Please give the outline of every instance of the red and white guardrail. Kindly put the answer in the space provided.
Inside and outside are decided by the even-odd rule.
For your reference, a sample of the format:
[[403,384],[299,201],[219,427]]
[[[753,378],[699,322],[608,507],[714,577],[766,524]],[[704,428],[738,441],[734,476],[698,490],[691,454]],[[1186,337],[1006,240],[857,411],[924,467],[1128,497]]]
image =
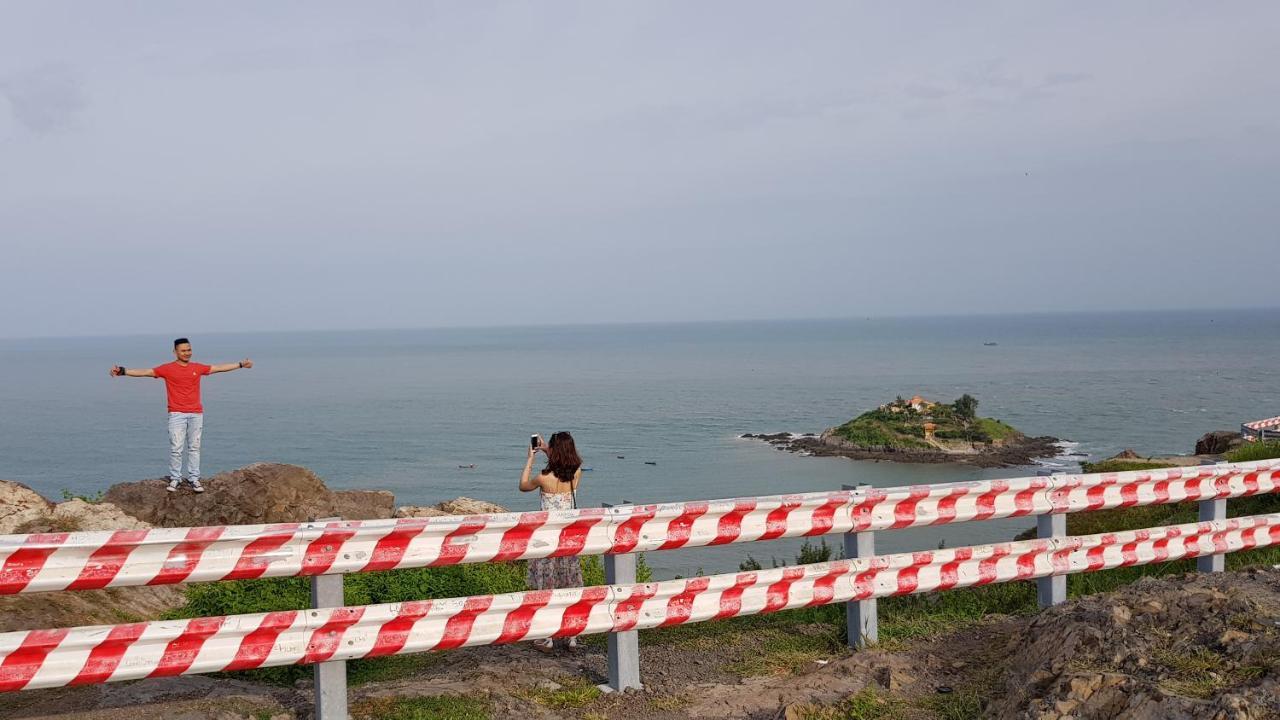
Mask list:
[[1241,424],[1243,439],[1251,442],[1275,436],[1280,433],[1280,416]]
[[0,594],[358,572],[546,557],[640,552],[848,532],[881,530],[1011,517],[1237,497],[1280,491],[1280,460],[1087,475],[1065,475],[891,488],[874,488],[765,497],[568,510],[388,520],[62,533],[0,536]]
[[1280,513],[1206,523],[902,554],[626,586],[605,586],[356,607],[305,610],[0,634],[0,691],[7,691],[350,659],[605,632],[618,632],[770,612],[793,608],[1099,570],[1280,545]]

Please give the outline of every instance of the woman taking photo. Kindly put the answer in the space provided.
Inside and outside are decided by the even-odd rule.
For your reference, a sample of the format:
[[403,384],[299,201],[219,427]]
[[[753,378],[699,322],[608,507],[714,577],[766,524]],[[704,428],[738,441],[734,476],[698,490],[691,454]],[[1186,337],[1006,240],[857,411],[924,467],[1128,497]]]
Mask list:
[[[576,509],[576,490],[581,477],[581,462],[572,437],[569,432],[556,432],[545,444],[539,436],[535,436],[529,449],[527,462],[520,479],[519,488],[522,492],[540,491],[541,508],[546,511]],[[581,567],[577,556],[533,559],[528,562],[527,583],[530,589],[543,590],[582,586]],[[533,644],[538,650],[549,651],[558,646],[576,648],[576,638],[568,638],[567,643],[562,639],[535,640]],[[536,476],[532,475],[534,459],[539,450],[547,454],[547,464]]]

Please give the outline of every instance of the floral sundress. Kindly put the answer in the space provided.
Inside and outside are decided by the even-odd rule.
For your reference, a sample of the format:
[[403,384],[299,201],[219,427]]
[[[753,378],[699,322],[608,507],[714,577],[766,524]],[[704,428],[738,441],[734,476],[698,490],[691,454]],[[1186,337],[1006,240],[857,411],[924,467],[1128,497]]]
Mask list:
[[[571,556],[567,557],[543,558],[530,560],[527,564],[527,584],[530,589],[541,590],[574,587],[581,587],[583,583],[579,558]],[[541,493],[541,508],[548,511],[573,509],[573,496],[569,493]]]

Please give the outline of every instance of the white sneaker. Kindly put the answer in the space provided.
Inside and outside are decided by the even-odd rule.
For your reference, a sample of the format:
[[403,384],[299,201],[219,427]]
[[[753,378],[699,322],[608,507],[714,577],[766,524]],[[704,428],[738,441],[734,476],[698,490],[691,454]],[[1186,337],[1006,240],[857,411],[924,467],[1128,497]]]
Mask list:
[[202,485],[198,480],[191,480],[192,487],[195,493],[201,493],[205,492],[205,489]]
[[171,480],[166,487],[167,492],[177,492],[180,482],[179,480]]

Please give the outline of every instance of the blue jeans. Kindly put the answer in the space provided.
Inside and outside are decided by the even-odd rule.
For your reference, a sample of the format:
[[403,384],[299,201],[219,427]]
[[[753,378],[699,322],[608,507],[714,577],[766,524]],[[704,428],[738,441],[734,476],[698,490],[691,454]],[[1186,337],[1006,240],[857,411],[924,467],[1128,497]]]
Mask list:
[[200,451],[203,417],[202,413],[190,413],[170,412],[168,418],[168,431],[170,442],[170,468],[169,477],[171,481],[180,481],[182,477],[182,453],[185,446],[187,453],[188,479],[194,483],[198,482],[200,474]]

